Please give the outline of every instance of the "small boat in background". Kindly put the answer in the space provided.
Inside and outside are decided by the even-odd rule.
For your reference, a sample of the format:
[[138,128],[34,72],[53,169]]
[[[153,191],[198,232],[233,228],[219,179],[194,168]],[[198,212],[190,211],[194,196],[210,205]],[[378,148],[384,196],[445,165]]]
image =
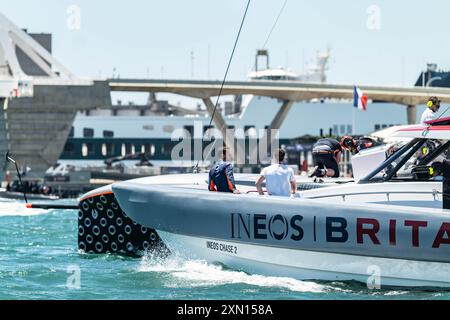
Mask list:
[[[0,188],[0,198],[9,199],[19,200],[23,200],[24,199],[24,195],[22,192],[8,191],[4,188]],[[27,193],[26,195],[28,200],[33,200],[31,201],[38,200],[58,200],[59,198],[58,196],[54,195],[37,194]]]

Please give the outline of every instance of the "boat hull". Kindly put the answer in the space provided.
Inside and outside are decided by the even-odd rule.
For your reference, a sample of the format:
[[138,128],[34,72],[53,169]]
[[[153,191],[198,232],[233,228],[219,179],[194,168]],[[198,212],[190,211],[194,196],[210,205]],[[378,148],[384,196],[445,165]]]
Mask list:
[[[383,284],[393,286],[450,286],[450,215],[448,210],[374,204],[336,204],[307,199],[295,199],[209,192],[199,189],[190,189],[182,186],[150,185],[131,181],[114,184],[112,189],[121,207],[131,219],[144,226],[156,229],[168,247],[178,252],[186,252],[189,257],[221,262],[233,268],[238,268],[249,272],[293,277],[301,279],[367,281],[369,271],[374,275],[381,274]],[[240,253],[225,252],[234,248]],[[226,251],[220,250],[221,244]]]
[[170,251],[188,259],[198,259],[207,261],[211,263],[221,263],[230,268],[243,271],[252,274],[271,276],[288,277],[303,280],[346,281],[356,281],[367,284],[368,288],[378,288],[383,286],[426,287],[450,287],[450,263],[443,263],[371,257],[280,248],[226,241],[214,239],[182,235],[156,230]]

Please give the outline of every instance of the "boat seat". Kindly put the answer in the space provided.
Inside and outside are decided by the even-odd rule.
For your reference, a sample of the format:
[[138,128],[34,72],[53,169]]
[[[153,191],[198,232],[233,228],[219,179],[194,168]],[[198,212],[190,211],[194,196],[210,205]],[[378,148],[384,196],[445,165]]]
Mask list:
[[301,183],[297,183],[297,189],[298,191],[302,191],[316,189],[320,188],[327,187],[327,184],[314,182],[305,182]]

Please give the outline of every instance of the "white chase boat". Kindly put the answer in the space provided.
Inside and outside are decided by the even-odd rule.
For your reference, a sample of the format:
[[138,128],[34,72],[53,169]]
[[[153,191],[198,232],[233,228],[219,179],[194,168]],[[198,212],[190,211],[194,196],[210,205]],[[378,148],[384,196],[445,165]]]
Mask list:
[[[193,258],[222,263],[229,267],[252,273],[318,280],[339,281],[353,280],[365,282],[378,275],[382,285],[401,286],[450,287],[450,165],[446,160],[450,145],[450,117],[433,122],[428,125],[403,128],[392,134],[397,137],[410,138],[409,142],[390,156],[357,182],[319,184],[308,181],[298,181],[300,187],[299,198],[295,199],[257,195],[253,184],[257,176],[239,174],[236,178],[243,195],[207,192],[206,175],[161,176],[120,182],[88,194],[82,199],[81,208],[86,203],[94,204],[99,196],[105,198],[100,201],[107,207],[106,195],[113,196],[126,217],[134,221],[134,225],[155,229],[154,238],[159,235],[169,250]],[[131,226],[124,232],[131,238]],[[89,216],[89,209],[79,213]],[[126,249],[134,249],[131,241]],[[378,153],[378,148],[367,152]],[[99,241],[95,236],[90,243]]]

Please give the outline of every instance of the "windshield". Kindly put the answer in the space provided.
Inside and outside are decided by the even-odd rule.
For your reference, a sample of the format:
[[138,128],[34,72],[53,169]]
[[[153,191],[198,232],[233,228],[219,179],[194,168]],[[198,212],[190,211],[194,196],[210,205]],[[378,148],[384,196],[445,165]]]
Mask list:
[[391,180],[428,181],[442,180],[442,162],[449,158],[450,144],[448,141],[425,139],[419,141],[408,151],[383,170],[384,179]]
[[368,183],[384,181],[437,181],[442,180],[443,164],[444,160],[450,159],[450,140],[427,139],[423,138],[415,138],[402,147],[389,148],[386,156],[386,160],[368,175],[359,181],[359,183]]

